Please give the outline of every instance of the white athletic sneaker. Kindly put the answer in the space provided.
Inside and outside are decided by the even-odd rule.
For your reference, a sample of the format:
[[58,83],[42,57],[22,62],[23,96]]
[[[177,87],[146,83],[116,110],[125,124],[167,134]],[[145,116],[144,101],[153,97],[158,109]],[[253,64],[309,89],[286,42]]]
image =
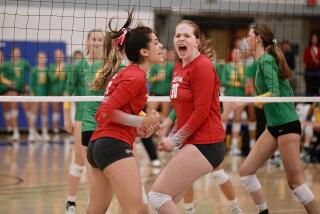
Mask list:
[[161,161],[158,159],[154,160],[153,160],[151,164],[153,168],[154,167],[157,168],[161,166]]
[[185,214],[196,214],[196,210],[193,208],[188,208],[190,209],[185,209]]
[[237,205],[233,205],[231,206],[230,207],[230,214],[243,214],[243,212],[241,208]]
[[19,141],[20,139],[20,135],[19,131],[14,131],[12,136],[12,140],[15,141]]
[[35,131],[30,131],[29,135],[28,136],[28,141],[30,142],[41,141],[42,139],[41,135],[39,133]]
[[69,206],[67,210],[66,209],[65,214],[76,214],[76,207],[74,206]]
[[43,140],[46,142],[50,141],[50,137],[48,133],[49,132],[43,132],[42,135]]

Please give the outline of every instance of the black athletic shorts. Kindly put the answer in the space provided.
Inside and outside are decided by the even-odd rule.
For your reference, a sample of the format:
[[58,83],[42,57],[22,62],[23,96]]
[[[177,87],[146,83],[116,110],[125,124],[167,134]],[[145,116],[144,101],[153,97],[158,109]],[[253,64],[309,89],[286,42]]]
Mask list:
[[221,143],[205,144],[193,144],[204,156],[210,163],[213,167],[214,169],[218,167],[222,162],[224,158],[225,154],[225,142],[219,142]]
[[88,147],[88,145],[90,141],[92,135],[94,131],[85,131],[81,133],[82,141],[82,145]]
[[98,168],[102,171],[108,166],[113,163],[119,160],[131,157],[133,157],[132,147],[128,144],[120,140],[108,137],[104,138],[100,138],[94,141],[89,143],[87,153],[87,157],[88,161],[92,167],[97,168]]
[[284,124],[277,126],[268,126],[267,128],[268,130],[275,139],[277,139],[279,136],[287,134],[294,133],[301,135],[301,125],[299,120],[298,120],[296,121],[295,121]]

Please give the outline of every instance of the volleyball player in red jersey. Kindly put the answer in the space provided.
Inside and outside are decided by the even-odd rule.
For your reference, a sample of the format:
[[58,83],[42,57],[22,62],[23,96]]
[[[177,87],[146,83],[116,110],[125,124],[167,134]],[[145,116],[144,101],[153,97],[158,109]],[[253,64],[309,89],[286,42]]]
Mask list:
[[[153,112],[145,116],[139,116],[147,101],[147,71],[151,68],[152,64],[163,62],[162,51],[163,46],[159,41],[157,37],[149,27],[140,26],[130,29],[128,28],[132,21],[132,11],[125,24],[121,30],[117,31],[110,28],[112,19],[108,24],[111,31],[110,40],[106,41],[105,45],[112,48],[105,60],[104,70],[100,73],[101,81],[98,78],[94,83],[94,87],[99,89],[102,85],[107,87],[105,97],[100,106],[96,115],[96,119],[98,123],[97,129],[93,134],[89,143],[87,157],[90,164],[91,179],[90,198],[86,213],[93,214],[100,214],[105,213],[111,201],[114,192],[121,205],[124,214],[139,214],[143,213],[142,197],[142,188],[141,179],[138,166],[132,152],[133,144],[136,136],[143,137],[147,137],[151,135],[154,127],[159,124],[159,116]],[[132,63],[116,74],[120,65],[123,51]]]
[[161,140],[160,149],[166,151],[170,152],[176,147],[183,146],[180,150],[167,164],[152,186],[149,195],[149,201],[153,207],[161,214],[166,213],[174,214],[179,212],[175,204],[190,187],[195,180],[219,167],[223,161],[225,153],[224,130],[221,121],[219,95],[220,82],[210,59],[204,55],[207,47],[203,45],[205,40],[198,27],[194,22],[188,21],[183,21],[177,25],[174,38],[174,46],[179,58],[174,68],[172,80],[170,99],[176,112],[177,119],[174,127],[168,137]]

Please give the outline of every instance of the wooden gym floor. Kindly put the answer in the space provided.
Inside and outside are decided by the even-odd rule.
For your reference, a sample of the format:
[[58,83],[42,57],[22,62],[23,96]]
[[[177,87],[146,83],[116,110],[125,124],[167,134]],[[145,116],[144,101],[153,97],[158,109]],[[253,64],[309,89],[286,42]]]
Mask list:
[[[7,143],[6,136],[2,135],[0,137],[0,213],[11,214],[60,214],[64,213],[65,207],[67,175],[72,152],[73,144],[68,142],[66,134],[61,136],[62,140],[56,144],[40,143],[32,144],[25,142],[26,136],[23,135],[22,142],[13,144]],[[296,214],[305,213],[304,209],[292,195],[289,190],[285,177],[283,169],[267,164],[258,174],[264,190],[271,213],[277,213]],[[229,213],[228,203],[210,175],[206,175],[194,184],[195,192],[195,206],[198,214],[220,214]],[[225,168],[231,179],[235,187],[239,203],[245,213],[256,213],[255,208],[248,194],[240,184],[240,179],[236,172],[243,158],[226,156],[225,163]],[[147,191],[155,179],[159,170],[151,168],[150,162],[142,145],[138,143],[137,148],[140,159],[140,166],[144,184]],[[320,164],[302,164],[306,182],[316,195],[318,201],[320,201]],[[77,213],[84,213],[88,195],[88,187],[85,177],[83,177],[78,191]],[[109,210],[111,214],[116,214],[121,213],[118,201],[114,199]],[[159,153],[163,164],[168,160],[169,155],[164,153]],[[183,214],[183,205],[181,201],[178,205]]]

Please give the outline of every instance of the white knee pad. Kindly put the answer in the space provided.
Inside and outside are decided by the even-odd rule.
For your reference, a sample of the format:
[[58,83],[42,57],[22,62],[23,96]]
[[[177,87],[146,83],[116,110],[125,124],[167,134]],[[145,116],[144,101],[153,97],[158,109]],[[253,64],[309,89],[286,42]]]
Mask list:
[[227,175],[223,169],[222,169],[212,172],[212,175],[218,185],[221,185],[225,183],[229,180],[229,176]]
[[60,115],[59,113],[53,113],[52,118],[53,122],[55,122],[59,121]]
[[74,165],[73,163],[70,167],[70,174],[76,177],[81,177],[81,173],[82,174],[84,170],[84,166],[80,166],[80,165],[74,163]]
[[297,187],[293,190],[292,191],[293,193],[296,197],[303,205],[307,205],[308,204],[315,199],[315,197],[314,195],[306,184],[304,183]]
[[255,122],[249,122],[248,125],[248,130],[251,131],[255,131],[256,129],[256,127],[257,123]]
[[12,110],[11,112],[11,116],[14,118],[16,118],[18,115],[18,111],[16,110]]
[[148,198],[146,194],[144,186],[142,184],[142,200],[143,204],[148,204]]
[[240,133],[241,127],[241,123],[233,123],[232,126],[232,133]]
[[149,202],[154,209],[158,211],[161,207],[164,204],[168,201],[172,200],[172,196],[156,192],[150,191],[148,195],[149,199]]
[[7,112],[6,113],[5,111],[4,116],[6,120],[10,120],[11,118],[11,112],[9,111]]
[[311,125],[307,125],[304,130],[306,136],[311,137],[313,137],[313,129]]
[[241,181],[246,190],[250,193],[250,192],[254,192],[260,189],[261,189],[261,185],[255,174],[254,175],[250,175],[241,177]]
[[41,119],[43,123],[47,123],[48,121],[48,116],[46,115],[41,115]]

